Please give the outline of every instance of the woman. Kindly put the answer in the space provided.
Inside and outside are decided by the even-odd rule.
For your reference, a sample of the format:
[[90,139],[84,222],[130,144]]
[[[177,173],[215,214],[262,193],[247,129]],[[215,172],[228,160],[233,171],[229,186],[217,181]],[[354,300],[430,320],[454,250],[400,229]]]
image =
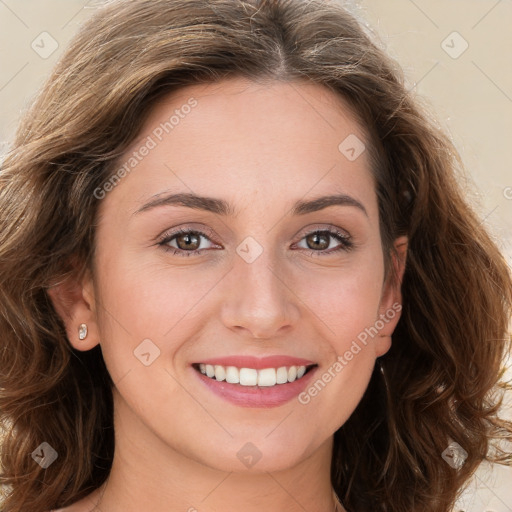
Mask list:
[[406,90],[399,67],[370,41],[355,20],[338,3],[265,0],[122,0],[109,3],[88,21],[69,47],[22,122],[0,172],[1,342],[2,483],[9,487],[2,512],[63,510],[73,512],[241,510],[447,512],[481,460],[511,461],[495,439],[512,439],[512,425],[497,416],[503,360],[511,346],[508,326],[512,297],[512,281],[503,257],[463,197],[455,176],[462,163],[449,139],[435,127]]

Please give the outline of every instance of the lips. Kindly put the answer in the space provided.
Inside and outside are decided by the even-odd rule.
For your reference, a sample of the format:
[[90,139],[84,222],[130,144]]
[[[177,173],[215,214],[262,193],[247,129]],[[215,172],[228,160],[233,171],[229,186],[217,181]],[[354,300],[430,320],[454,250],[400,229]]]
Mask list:
[[249,356],[227,356],[227,357],[208,359],[195,363],[192,366],[203,383],[207,385],[210,390],[236,405],[247,407],[272,407],[280,405],[290,400],[300,393],[310,379],[317,366],[313,361],[287,356],[271,356],[260,358]]

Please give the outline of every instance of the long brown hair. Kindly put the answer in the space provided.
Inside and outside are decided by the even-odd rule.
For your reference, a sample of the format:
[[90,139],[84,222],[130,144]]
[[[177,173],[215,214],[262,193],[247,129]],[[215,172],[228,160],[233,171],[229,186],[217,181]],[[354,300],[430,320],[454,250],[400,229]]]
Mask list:
[[[308,81],[323,85],[346,99],[367,132],[377,190],[384,253],[389,256],[393,239],[405,234],[410,240],[402,287],[403,309],[390,350],[377,364],[364,397],[348,421],[335,434],[331,474],[333,486],[349,512],[448,512],[462,487],[482,460],[511,461],[493,440],[497,438],[512,440],[512,425],[498,418],[503,361],[510,348],[509,322],[512,299],[512,282],[506,262],[463,196],[456,178],[464,167],[453,145],[405,86],[401,68],[372,42],[355,19],[339,3],[317,0],[132,0],[109,2],[87,21],[70,45],[23,119],[0,171],[0,422],[5,432],[2,443],[0,482],[7,490],[2,512],[43,511],[71,504],[101,485],[109,475],[114,449],[112,383],[98,347],[85,353],[72,349],[46,289],[72,272],[71,259],[92,270],[98,200],[94,192],[114,173],[117,159],[135,138],[152,105],[162,96],[189,84],[214,82],[229,76],[242,76],[258,81]],[[44,470],[30,455],[44,441],[57,451],[58,458]],[[458,470],[441,457],[451,442],[457,442],[467,453],[467,459]]]

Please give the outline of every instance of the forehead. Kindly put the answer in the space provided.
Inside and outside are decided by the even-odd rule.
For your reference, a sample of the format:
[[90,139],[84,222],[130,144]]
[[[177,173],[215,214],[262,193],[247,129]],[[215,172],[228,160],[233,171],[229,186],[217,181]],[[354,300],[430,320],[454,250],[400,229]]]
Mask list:
[[256,83],[240,78],[233,78],[214,83],[191,85],[172,92],[153,105],[137,138],[118,162],[118,167],[124,166],[129,171],[110,195],[114,199],[140,204],[150,196],[167,191],[231,197],[235,195],[245,199],[259,195],[271,200],[292,195],[295,200],[308,194],[354,191],[363,195],[373,188],[367,152],[365,148],[366,134],[344,99],[324,86],[306,82],[278,82]]
[[[339,94],[332,91],[325,86],[307,81],[275,81],[256,82],[240,77],[232,77],[214,83],[196,84],[183,87],[166,95],[154,104],[142,129],[141,134],[156,126],[163,118],[170,119],[165,115],[175,113],[181,121],[186,117],[193,119],[187,123],[193,125],[194,121],[201,113],[201,122],[204,126],[215,123],[227,129],[229,120],[240,129],[256,122],[271,129],[277,124],[287,129],[282,135],[300,134],[305,137],[310,137],[311,141],[318,140],[318,129],[335,132],[347,128],[364,139],[366,130],[357,122],[355,113],[350,104]],[[193,99],[198,102],[191,110],[189,106]],[[176,129],[181,122],[176,118],[173,122]],[[294,123],[300,117],[303,121],[299,126]],[[258,139],[258,132],[253,132],[253,138]]]

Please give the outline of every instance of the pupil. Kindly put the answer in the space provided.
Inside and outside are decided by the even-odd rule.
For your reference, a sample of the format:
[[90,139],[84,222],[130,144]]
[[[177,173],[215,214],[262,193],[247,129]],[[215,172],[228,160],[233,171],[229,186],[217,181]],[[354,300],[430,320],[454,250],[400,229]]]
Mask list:
[[[316,244],[321,243],[319,244],[324,246],[319,248],[324,249],[328,247],[329,243],[325,234],[320,234],[316,233],[312,235],[311,235],[314,241],[313,243]],[[320,238],[324,240],[324,243],[318,242],[319,237]]]
[[[182,234],[178,239],[178,245],[182,245],[179,242],[181,238],[181,240],[186,239],[186,241],[184,245],[185,248],[192,248],[189,246],[196,244],[197,244],[199,238],[197,235],[191,234]],[[190,242],[191,238],[194,241]],[[194,249],[197,247],[191,247]]]

